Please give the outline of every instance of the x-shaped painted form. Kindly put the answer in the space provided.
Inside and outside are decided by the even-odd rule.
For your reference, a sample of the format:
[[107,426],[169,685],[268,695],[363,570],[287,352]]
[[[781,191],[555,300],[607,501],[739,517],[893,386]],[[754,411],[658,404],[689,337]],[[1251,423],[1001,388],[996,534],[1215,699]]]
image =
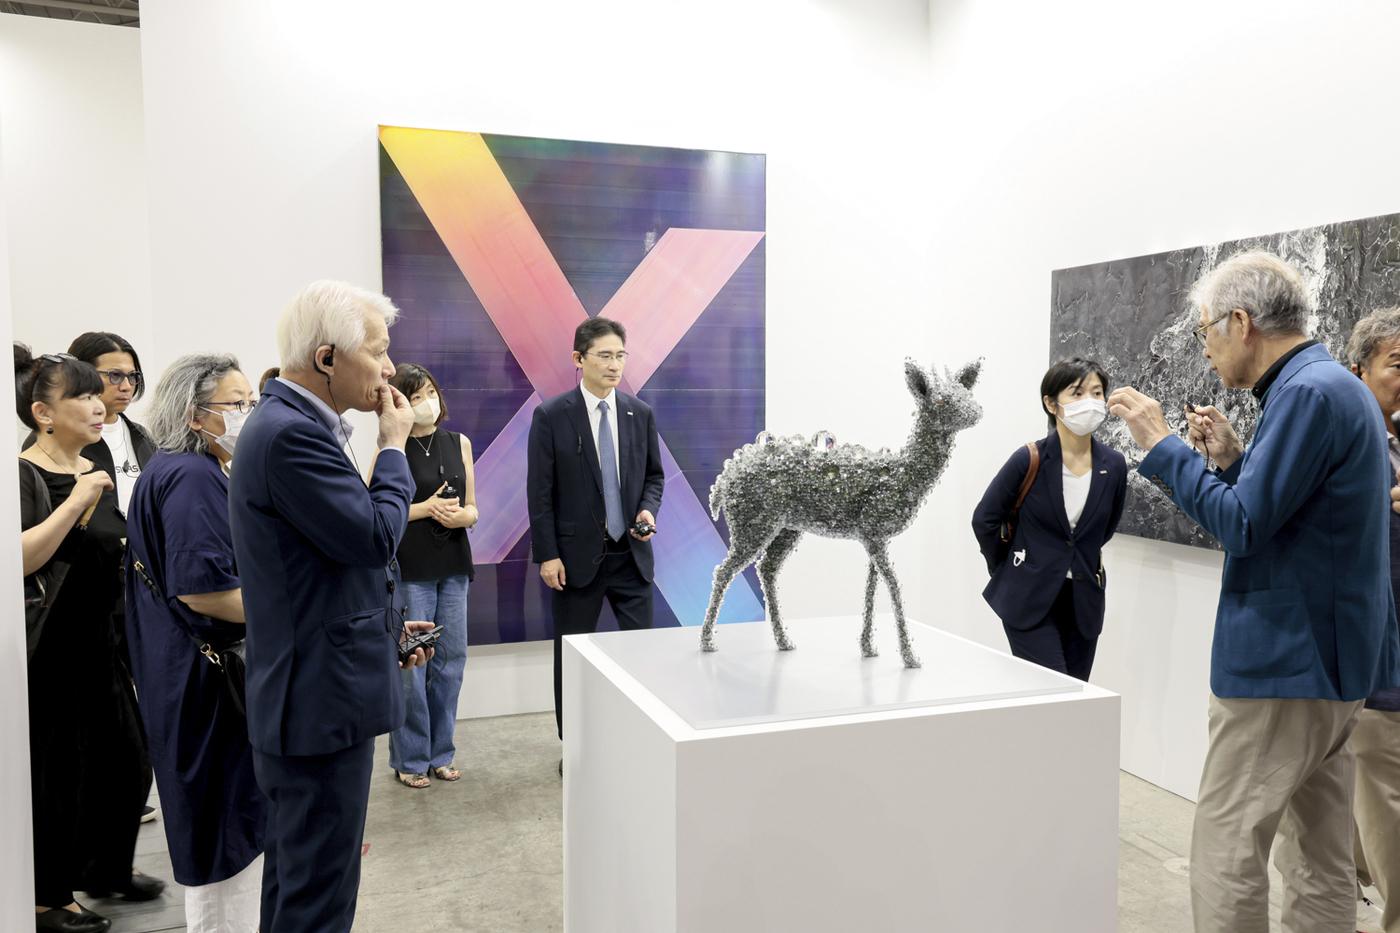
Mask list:
[[[577,385],[570,357],[573,330],[588,314],[480,134],[381,127],[379,138],[535,390],[476,463],[477,496],[492,516],[474,533],[473,554],[483,563],[500,563],[526,532],[529,522],[525,483],[528,432],[534,408],[545,398],[573,389]],[[622,388],[633,394],[640,390],[758,243],[763,232],[672,228],[667,230],[600,312],[629,328],[629,360]],[[656,584],[683,625],[700,624],[710,595],[710,570],[725,558],[728,549],[662,438],[661,453],[665,477],[663,528],[653,541],[656,558]],[[725,600],[722,622],[762,619],[764,610],[749,585],[736,583]]]

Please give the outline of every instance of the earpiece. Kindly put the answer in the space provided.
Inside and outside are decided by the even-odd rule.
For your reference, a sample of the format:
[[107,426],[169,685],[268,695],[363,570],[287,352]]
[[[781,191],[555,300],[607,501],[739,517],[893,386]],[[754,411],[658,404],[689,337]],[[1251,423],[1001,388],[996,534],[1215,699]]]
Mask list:
[[322,361],[321,365],[325,367],[329,367],[334,365],[334,361],[335,345],[330,343],[329,348]]

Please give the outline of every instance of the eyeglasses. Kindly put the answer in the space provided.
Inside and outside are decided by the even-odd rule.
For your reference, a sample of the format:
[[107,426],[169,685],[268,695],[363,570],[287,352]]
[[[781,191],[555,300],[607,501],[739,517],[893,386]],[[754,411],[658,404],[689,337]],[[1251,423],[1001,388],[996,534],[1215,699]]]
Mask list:
[[242,414],[246,414],[254,410],[258,404],[257,400],[240,400],[236,401],[211,401],[207,403],[205,407],[213,405],[228,406],[233,410]]
[[605,364],[614,362],[625,363],[629,355],[627,351],[618,351],[616,352],[606,351],[600,352],[593,352],[589,354]]
[[60,364],[66,361],[76,361],[76,357],[67,353],[47,353],[41,355],[40,359],[47,362]]
[[1206,331],[1211,327],[1229,317],[1232,312],[1227,312],[1212,320],[1200,325],[1193,329],[1193,334],[1200,346],[1204,348],[1206,344]]
[[125,382],[130,382],[134,389],[143,383],[143,375],[140,371],[100,370],[96,372],[112,386],[119,386]]

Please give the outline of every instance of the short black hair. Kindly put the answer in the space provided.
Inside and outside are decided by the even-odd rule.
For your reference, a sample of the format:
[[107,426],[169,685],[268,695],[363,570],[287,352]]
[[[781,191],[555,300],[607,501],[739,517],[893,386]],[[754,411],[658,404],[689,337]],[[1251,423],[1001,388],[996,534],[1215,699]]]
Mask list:
[[626,330],[622,324],[614,320],[602,317],[592,317],[579,324],[575,331],[573,350],[581,355],[586,354],[593,342],[609,334],[615,334],[626,345]]
[[[123,352],[131,356],[136,371],[143,371],[139,356],[129,341],[114,333],[108,332],[86,332],[74,339],[67,352],[81,361],[95,366],[98,358],[107,353]],[[133,400],[140,399],[144,393],[145,383],[144,379],[134,386]]]
[[428,384],[437,392],[440,410],[435,426],[439,424],[448,417],[447,403],[442,391],[433,375],[422,365],[414,363],[395,364],[395,373],[388,383],[400,391],[407,399]]
[[[1109,377],[1103,366],[1096,361],[1080,357],[1074,357],[1069,359],[1059,361],[1050,366],[1043,378],[1040,387],[1040,409],[1044,411],[1044,398],[1057,399],[1059,394],[1065,389],[1079,384],[1091,375],[1098,375],[1106,396],[1110,387]],[[1055,429],[1055,419],[1053,415],[1048,415],[1048,428]]]
[[39,426],[33,414],[32,404],[38,400],[50,405],[59,400],[89,395],[101,396],[104,383],[91,364],[74,358],[71,354],[59,355],[45,355],[35,358],[27,345],[15,341],[14,350],[17,414],[21,421],[31,429],[38,430]]

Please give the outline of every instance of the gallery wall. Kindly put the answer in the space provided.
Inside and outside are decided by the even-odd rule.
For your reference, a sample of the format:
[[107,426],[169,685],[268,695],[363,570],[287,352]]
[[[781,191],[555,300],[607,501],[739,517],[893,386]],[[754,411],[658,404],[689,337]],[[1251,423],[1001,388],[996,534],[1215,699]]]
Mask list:
[[[1400,15],[1385,4],[1189,3],[1164,11],[1095,2],[1048,8],[1002,0],[862,3],[798,0],[764,4],[525,3],[471,8],[414,0],[394,5],[250,2],[231,6],[146,0],[140,33],[150,218],[149,337],[131,327],[152,372],[188,349],[232,349],[252,372],[274,362],[271,327],[281,306],[308,279],[329,276],[379,284],[377,124],[389,124],[768,153],[768,425],[775,433],[829,431],[874,447],[902,444],[911,411],[899,369],[905,354],[946,365],[983,355],[983,422],[963,436],[947,473],[894,551],[912,616],[1003,649],[999,624],[977,596],[986,576],[967,529],[972,504],[1013,447],[1045,431],[1034,405],[1047,359],[1050,269],[1399,210],[1400,181],[1387,163],[1400,131],[1388,114]],[[1124,694],[1123,761],[1126,769],[1192,798],[1204,748],[1208,655],[1221,557],[1201,550],[1123,537],[1109,546],[1109,616],[1094,680]],[[462,713],[480,716],[549,706],[547,645],[477,650],[470,661]],[[784,570],[784,602],[794,618],[856,611],[865,567],[854,544],[808,541]]]
[[[951,628],[1003,645],[997,622],[976,596],[986,572],[964,548],[967,508],[1015,445],[1045,430],[1034,408],[1047,354],[1051,269],[1392,212],[1400,208],[1400,175],[1394,170],[1400,123],[1389,117],[1399,70],[1393,51],[1400,36],[1400,10],[1390,4],[1188,3],[1161,6],[1089,2],[1055,5],[960,0],[932,3],[932,100],[927,115],[940,139],[932,208],[938,233],[931,276],[948,319],[969,318],[982,331],[996,400],[950,476],[957,508],[935,515],[948,531],[953,558],[933,561],[930,585],[947,594]],[[1209,649],[1222,557],[1202,550],[1124,537],[1108,547],[1108,615],[1093,680],[1123,695],[1122,759],[1125,769],[1193,799],[1205,748]]]
[[[815,2],[660,4],[650,2],[471,4],[241,3],[232,7],[149,0],[142,7],[147,136],[152,177],[151,246],[157,354],[162,358],[216,339],[256,370],[272,362],[272,322],[291,294],[313,277],[336,277],[380,284],[378,124],[767,153],[768,193],[768,423],[772,430],[811,432],[821,428],[878,446],[901,444],[912,408],[903,385],[901,358],[923,345],[931,223],[919,206],[927,202],[926,128],[920,119],[927,11],[922,2]],[[471,649],[461,710],[469,715],[551,707],[548,643]],[[848,545],[828,549],[817,542],[797,558],[787,589],[794,612],[810,615],[856,604],[865,570]],[[922,550],[910,534],[895,555],[915,575]]]

